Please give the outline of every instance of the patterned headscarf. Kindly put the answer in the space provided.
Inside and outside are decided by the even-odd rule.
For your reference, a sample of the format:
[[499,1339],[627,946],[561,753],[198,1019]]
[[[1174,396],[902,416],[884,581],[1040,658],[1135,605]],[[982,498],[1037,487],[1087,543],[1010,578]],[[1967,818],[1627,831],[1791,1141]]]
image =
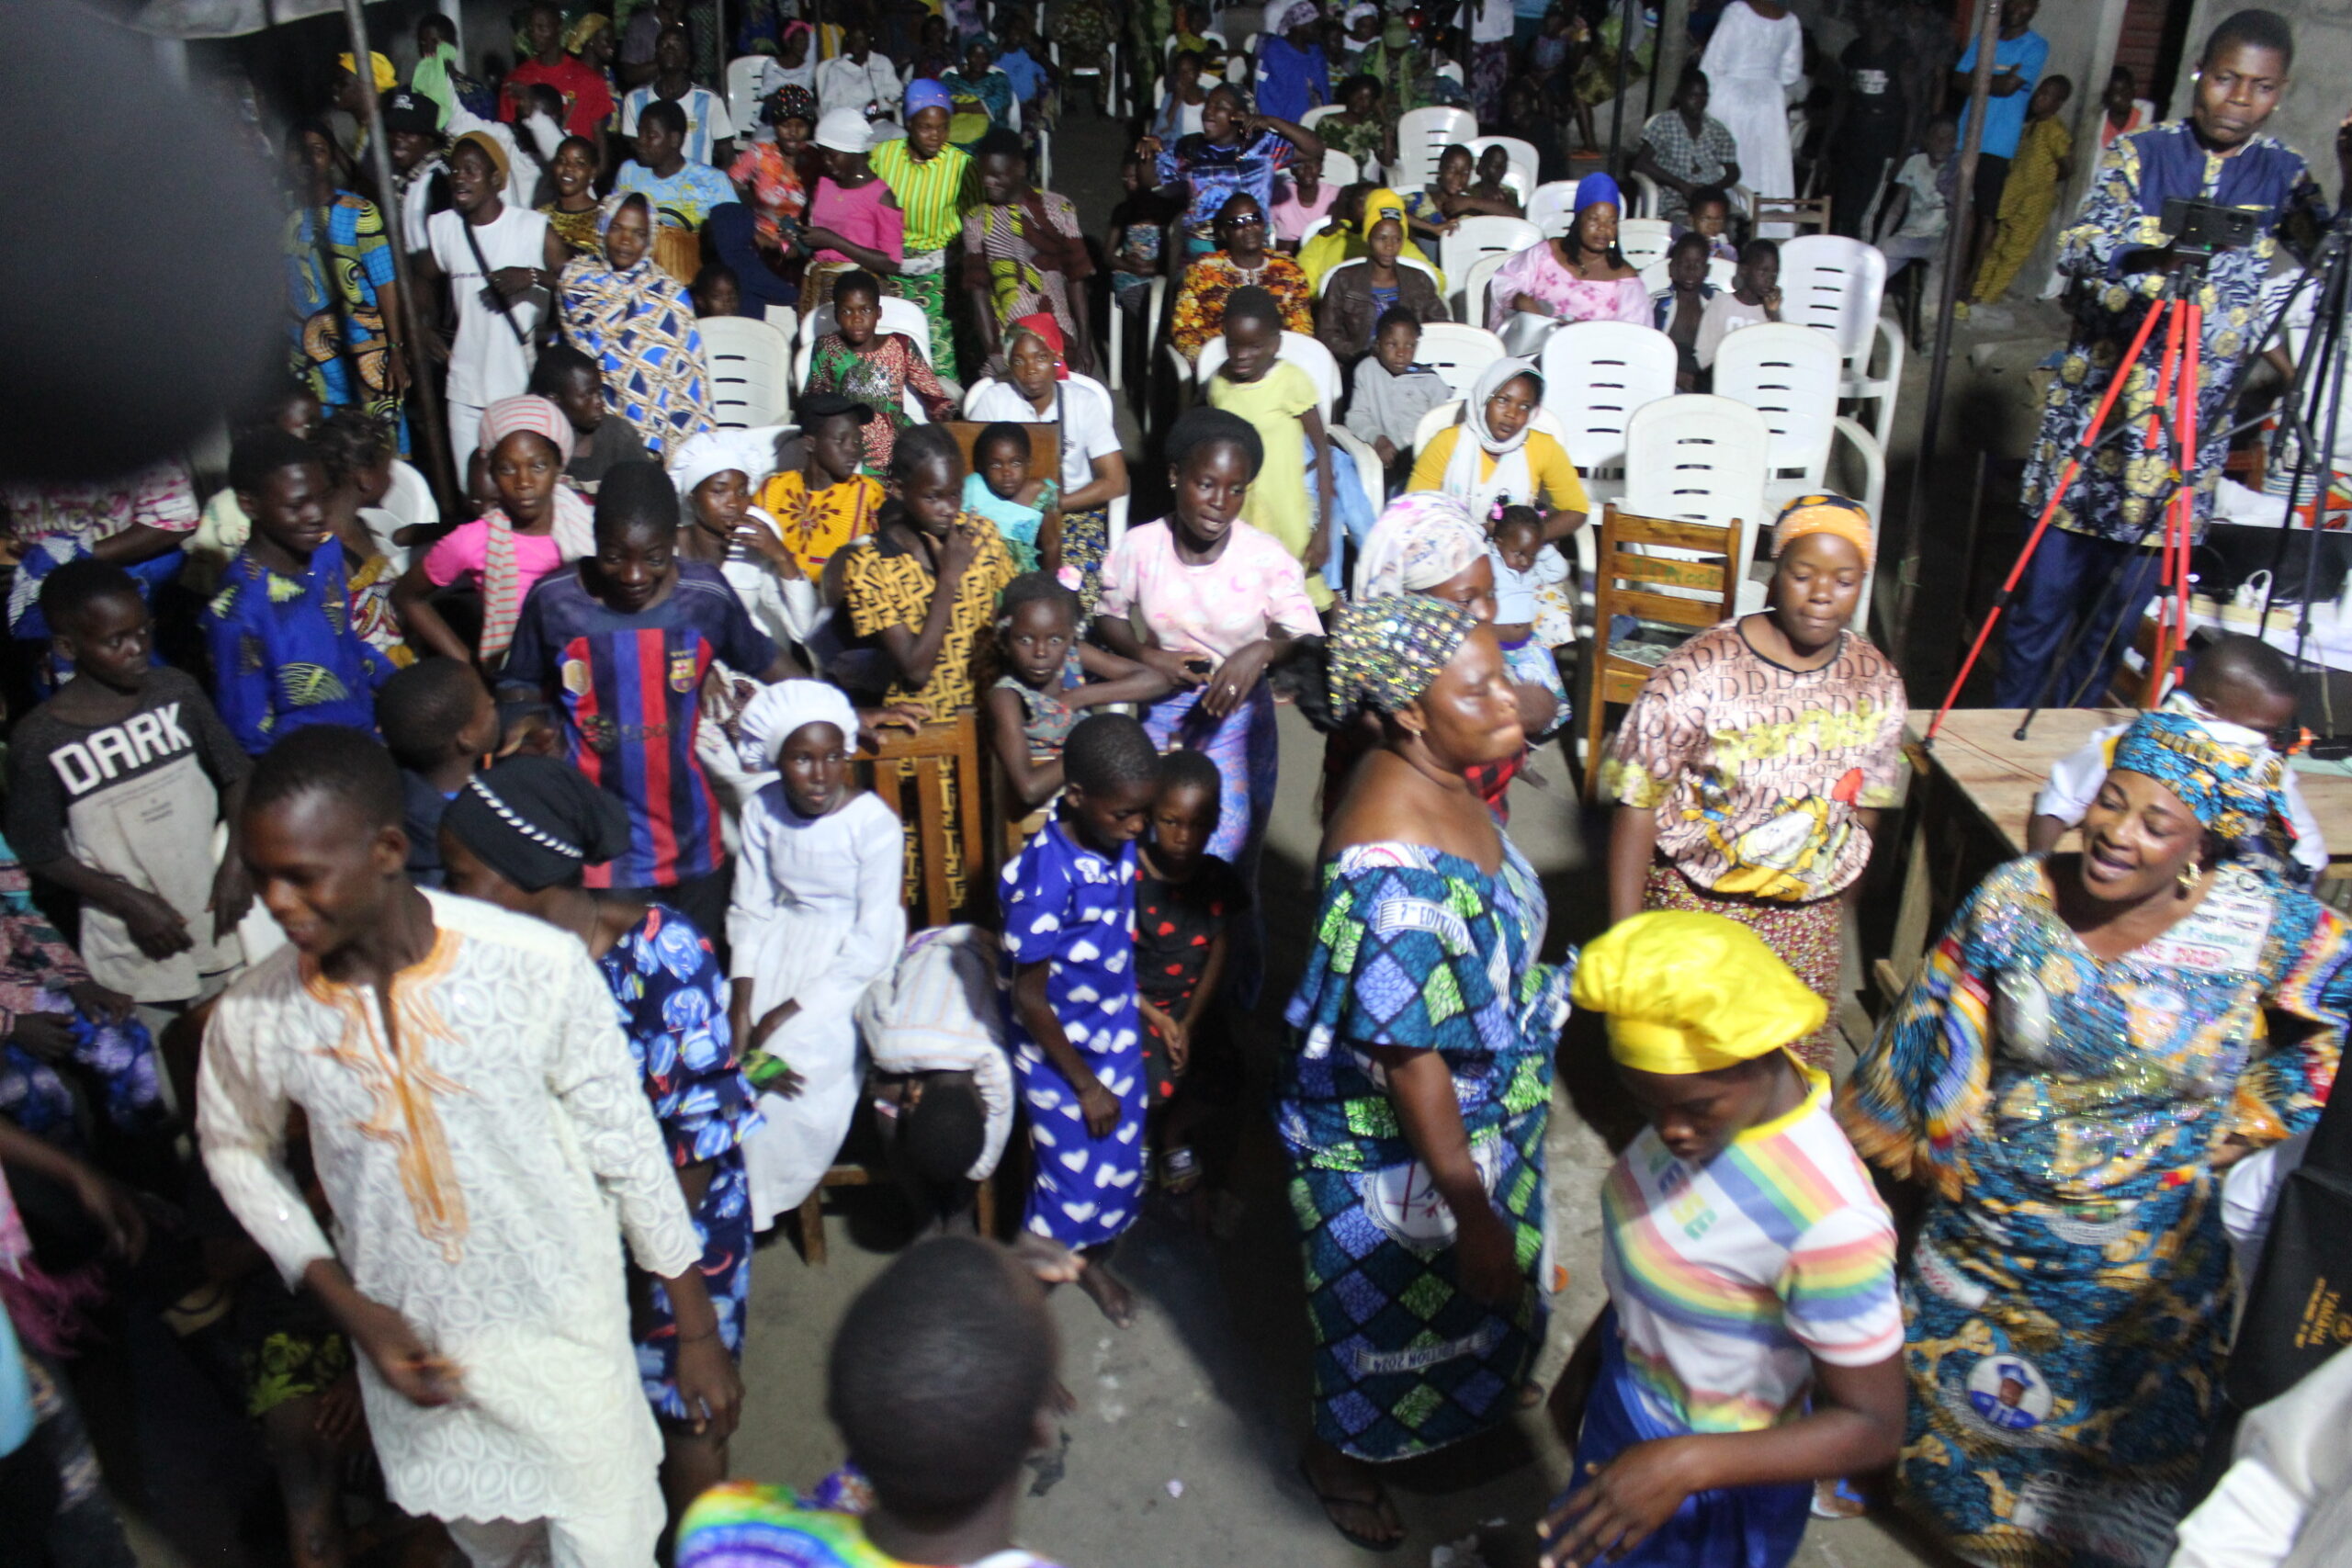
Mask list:
[[1355,569],[1354,595],[1360,601],[1425,590],[1447,581],[1487,554],[1487,541],[1464,499],[1438,491],[1418,491],[1402,494],[1385,507],[1365,540]]
[[566,34],[564,41],[567,51],[575,55],[581,54],[590,41],[612,25],[610,17],[604,13],[592,11],[579,17]]
[[1479,623],[1465,607],[1409,592],[1366,600],[1343,609],[1329,637],[1327,679],[1333,716],[1343,720],[1364,709],[1394,714],[1425,693]]
[[600,256],[609,267],[610,258],[604,249],[610,229],[623,209],[633,203],[645,209],[649,228],[649,243],[645,252],[628,271],[651,265],[653,248],[650,243],[650,231],[657,222],[650,201],[644,192],[615,192],[602,201],[595,213],[595,230],[598,237]]
[[2173,792],[2208,830],[2226,840],[2260,838],[2278,830],[2290,845],[2297,836],[2283,795],[2286,761],[2267,747],[2223,741],[2189,715],[2160,710],[2143,713],[2117,742],[2110,769],[2142,773]]
[[813,127],[820,117],[819,102],[809,88],[788,83],[772,94],[762,117],[771,125],[779,126],[787,119],[800,118]]
[[[481,519],[488,528],[481,585],[483,622],[478,651],[486,663],[496,664],[512,643],[526,592],[513,525],[502,509],[493,509]],[[554,445],[563,463],[571,462],[576,436],[568,418],[549,399],[522,395],[495,401],[483,410],[478,446],[487,456],[508,435],[524,430],[542,436]],[[570,483],[559,482],[554,492],[551,534],[565,562],[594,554],[593,517],[587,505]]]
[[478,447],[484,455],[492,454],[506,436],[522,431],[542,435],[556,448],[562,462],[568,464],[575,452],[576,433],[569,419],[550,399],[526,394],[499,400],[484,409],[479,426]]
[[1827,533],[1846,540],[1856,548],[1866,570],[1871,565],[1875,550],[1869,513],[1858,502],[1835,493],[1814,493],[1798,497],[1785,505],[1775,521],[1773,556],[1776,559],[1796,540],[1809,535]]
[[1299,27],[1312,24],[1320,18],[1320,9],[1314,0],[1295,0],[1295,3],[1283,11],[1276,30],[1283,35]]

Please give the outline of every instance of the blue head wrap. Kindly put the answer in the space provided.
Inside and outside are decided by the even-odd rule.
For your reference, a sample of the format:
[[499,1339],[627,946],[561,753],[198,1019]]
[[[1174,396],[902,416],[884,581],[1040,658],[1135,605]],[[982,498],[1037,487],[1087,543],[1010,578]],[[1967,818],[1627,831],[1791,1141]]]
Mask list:
[[930,78],[917,78],[908,84],[903,96],[903,112],[910,119],[923,109],[934,107],[952,112],[952,99],[947,88],[939,81]]
[[2282,793],[2287,773],[2285,760],[2268,747],[2223,741],[2190,715],[2160,710],[2142,714],[2117,743],[2110,769],[2137,773],[2157,782],[2176,795],[2207,829],[2225,840],[2264,838],[2277,832],[2290,845],[2296,835]]
[[1579,215],[1589,208],[1605,203],[1619,208],[1622,214],[1623,205],[1619,186],[1612,177],[1603,172],[1579,177],[1575,192],[1574,213]]

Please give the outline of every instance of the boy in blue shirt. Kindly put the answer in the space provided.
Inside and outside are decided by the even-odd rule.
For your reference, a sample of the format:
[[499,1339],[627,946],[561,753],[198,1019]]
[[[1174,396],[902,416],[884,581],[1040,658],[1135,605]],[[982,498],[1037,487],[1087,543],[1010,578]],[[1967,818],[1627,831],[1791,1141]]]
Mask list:
[[323,722],[374,732],[373,694],[395,668],[353,629],[345,555],[327,514],[333,488],[319,450],[303,439],[271,426],[241,438],[232,452],[230,483],[253,526],[250,540],[223,571],[220,587],[202,616],[215,682],[215,706],[245,752],[257,756],[291,730]]
[[[2050,47],[2046,38],[2030,29],[2041,0],[2007,0],[2002,11],[1972,201],[1977,217],[1963,277],[1971,277],[1996,223],[2008,168],[2024,129],[2030,100],[2047,63]],[[1970,97],[1978,46],[1973,39],[1953,73],[1954,93],[1964,106]],[[1965,147],[1969,123],[1965,107],[1959,123],[1960,144]]]

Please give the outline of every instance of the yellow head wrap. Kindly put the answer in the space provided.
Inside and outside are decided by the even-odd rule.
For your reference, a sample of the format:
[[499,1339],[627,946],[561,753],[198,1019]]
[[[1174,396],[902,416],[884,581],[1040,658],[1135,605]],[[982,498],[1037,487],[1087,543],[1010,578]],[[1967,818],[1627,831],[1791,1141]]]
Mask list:
[[1775,521],[1773,554],[1775,559],[1799,538],[1814,534],[1829,534],[1846,540],[1854,547],[1867,569],[1874,557],[1874,541],[1868,510],[1848,498],[1832,493],[1814,493],[1798,497],[1786,504]]
[[592,11],[582,16],[573,23],[564,40],[566,50],[572,54],[580,54],[588,43],[611,25],[610,18],[603,13]]
[[[397,74],[391,62],[382,52],[371,51],[369,56],[373,89],[378,95],[390,90],[397,85]],[[337,61],[342,69],[357,76],[354,54],[348,51],[338,54]]]
[[1768,1055],[1813,1032],[1826,1020],[1827,1004],[1799,980],[1788,965],[1747,927],[1722,916],[1685,911],[1651,911],[1621,921],[1580,951],[1571,997],[1577,1007],[1606,1013],[1611,1057],[1623,1066],[1666,1075],[1689,1075],[1727,1067]]

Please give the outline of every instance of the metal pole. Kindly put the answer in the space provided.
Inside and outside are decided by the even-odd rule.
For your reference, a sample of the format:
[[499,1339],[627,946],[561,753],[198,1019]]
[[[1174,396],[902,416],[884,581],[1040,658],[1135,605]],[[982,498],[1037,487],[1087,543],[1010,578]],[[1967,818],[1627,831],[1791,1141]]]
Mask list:
[[1690,0],[1663,0],[1660,8],[1659,30],[1654,56],[1650,106],[1653,113],[1664,111],[1690,58],[1690,39],[1689,27]]
[[1632,36],[1637,15],[1637,0],[1623,0],[1620,9],[1621,32],[1617,56],[1610,158],[1612,171],[1621,154]]
[[414,349],[410,370],[412,400],[421,407],[416,423],[428,457],[427,473],[445,519],[457,517],[461,490],[452,468],[441,400],[424,352],[424,312],[404,241],[405,230],[396,208],[396,186],[379,98],[369,69],[370,51],[360,0],[343,0],[356,74],[363,86],[364,114],[371,165],[382,197],[380,216],[388,231],[401,313],[405,319],[403,346]]
[[1967,254],[1966,239],[1973,228],[1973,183],[1981,147],[2002,10],[2002,0],[1986,0],[1976,42],[1976,60],[1971,83],[1968,132],[1962,147],[1951,217],[1945,241],[1945,269],[1939,294],[1939,312],[1918,449],[1916,457],[1905,517],[1905,539],[1899,571],[1895,617],[1888,628],[1890,648],[1898,669],[1906,668],[1912,615],[1917,588],[1928,473],[1934,463],[1950,359],[1953,308],[1962,258]]

